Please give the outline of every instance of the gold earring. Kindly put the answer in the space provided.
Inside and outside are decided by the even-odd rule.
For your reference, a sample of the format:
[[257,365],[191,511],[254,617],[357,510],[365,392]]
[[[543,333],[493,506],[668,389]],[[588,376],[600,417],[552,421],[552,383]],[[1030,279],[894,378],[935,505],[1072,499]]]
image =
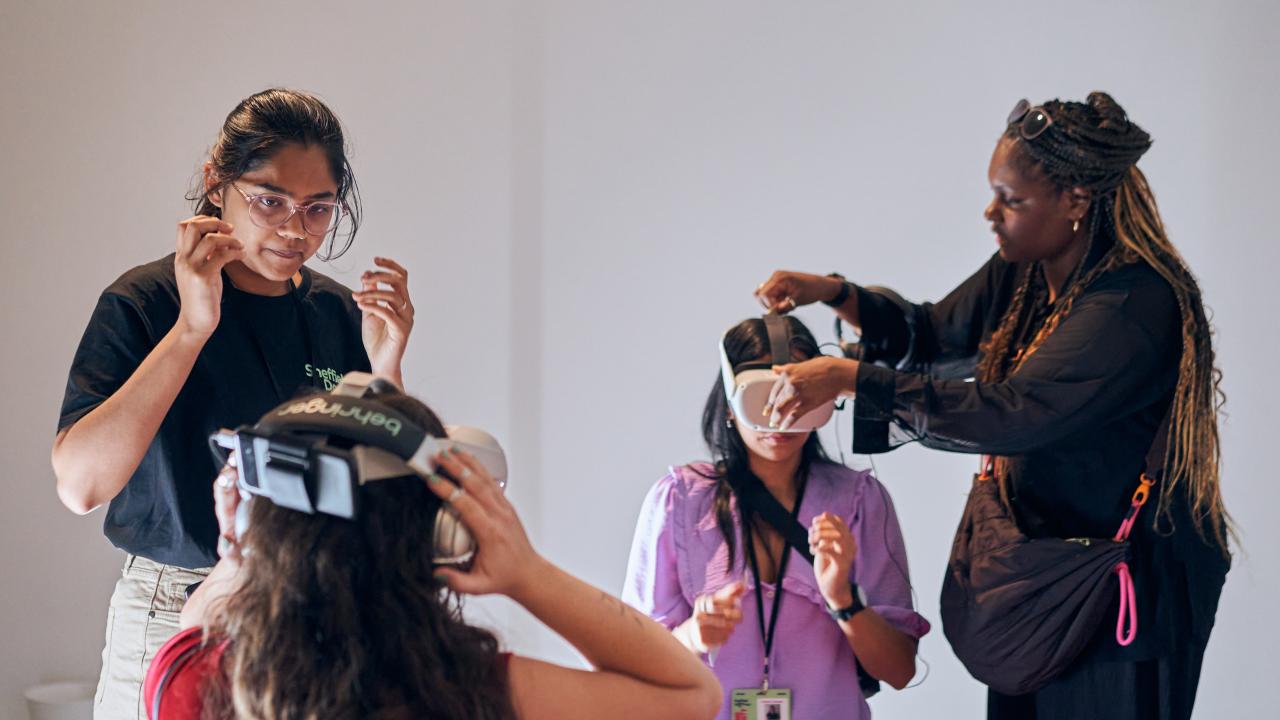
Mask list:
[[1073,223],[1073,233],[1078,232],[1080,223],[1079,219],[1076,219]]

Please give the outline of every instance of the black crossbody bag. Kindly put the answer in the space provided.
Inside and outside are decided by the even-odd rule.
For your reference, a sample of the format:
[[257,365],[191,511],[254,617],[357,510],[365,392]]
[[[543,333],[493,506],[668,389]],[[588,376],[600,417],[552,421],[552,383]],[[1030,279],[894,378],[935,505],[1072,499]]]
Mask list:
[[1117,588],[1120,600],[1116,631],[1116,643],[1127,647],[1138,632],[1136,593],[1128,565],[1131,549],[1128,536],[1141,509],[1163,470],[1170,420],[1167,412],[1146,457],[1145,468],[1125,518],[1112,538],[1028,538],[1018,527],[1012,512],[1000,498],[991,458],[984,458],[984,471],[976,475],[956,534],[941,594],[943,630],[955,653],[974,678],[1005,695],[1019,695],[1039,690],[1068,668],[1094,638]]

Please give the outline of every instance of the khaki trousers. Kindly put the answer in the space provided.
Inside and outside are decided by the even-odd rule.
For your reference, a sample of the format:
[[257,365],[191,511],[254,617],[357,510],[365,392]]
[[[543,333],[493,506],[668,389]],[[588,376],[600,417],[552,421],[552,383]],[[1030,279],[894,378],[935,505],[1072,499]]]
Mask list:
[[204,580],[210,568],[193,570],[160,564],[139,556],[128,555],[122,573],[110,600],[101,669],[94,706],[94,720],[145,720],[147,715],[141,695],[143,680],[151,660],[164,643],[179,631],[179,613],[185,603],[187,586]]

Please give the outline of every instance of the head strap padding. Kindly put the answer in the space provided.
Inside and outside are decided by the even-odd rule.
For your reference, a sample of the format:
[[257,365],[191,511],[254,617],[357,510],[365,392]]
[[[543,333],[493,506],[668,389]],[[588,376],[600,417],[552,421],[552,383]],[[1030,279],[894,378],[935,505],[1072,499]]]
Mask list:
[[791,336],[790,327],[785,316],[773,313],[768,313],[763,318],[769,339],[772,365],[777,366],[786,365],[792,362],[790,346]]
[[383,449],[404,460],[411,458],[423,443],[427,433],[407,417],[379,402],[368,400],[364,397],[382,381],[367,373],[349,372],[338,387],[331,393],[286,402],[270,411],[257,425],[257,430],[264,433],[285,432],[320,433]]

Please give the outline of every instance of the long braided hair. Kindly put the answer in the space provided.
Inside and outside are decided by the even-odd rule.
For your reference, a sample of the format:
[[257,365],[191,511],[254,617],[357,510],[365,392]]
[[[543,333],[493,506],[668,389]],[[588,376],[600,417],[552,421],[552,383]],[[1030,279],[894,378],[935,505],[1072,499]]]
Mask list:
[[[1182,349],[1173,401],[1164,476],[1155,515],[1160,526],[1173,528],[1172,504],[1178,492],[1184,495],[1198,534],[1227,553],[1227,537],[1234,534],[1222,500],[1219,480],[1220,448],[1217,418],[1224,399],[1211,341],[1211,331],[1197,281],[1169,239],[1147,179],[1135,164],[1151,145],[1151,137],[1128,118],[1121,106],[1105,92],[1092,92],[1084,103],[1053,100],[1040,106],[1054,122],[1034,140],[1023,139],[1016,124],[1008,126],[1003,140],[1012,143],[1011,156],[1027,170],[1039,169],[1060,192],[1079,187],[1091,192],[1086,252],[1031,341],[1020,349],[1014,349],[1047,291],[1039,263],[1029,264],[999,325],[982,348],[976,376],[983,382],[1000,382],[1016,371],[1068,315],[1074,302],[1095,279],[1122,266],[1143,261],[1168,282],[1176,298],[1181,316]],[[996,473],[1007,499],[1007,461],[997,460]],[[1094,249],[1108,248],[1092,267],[1087,267]]]

